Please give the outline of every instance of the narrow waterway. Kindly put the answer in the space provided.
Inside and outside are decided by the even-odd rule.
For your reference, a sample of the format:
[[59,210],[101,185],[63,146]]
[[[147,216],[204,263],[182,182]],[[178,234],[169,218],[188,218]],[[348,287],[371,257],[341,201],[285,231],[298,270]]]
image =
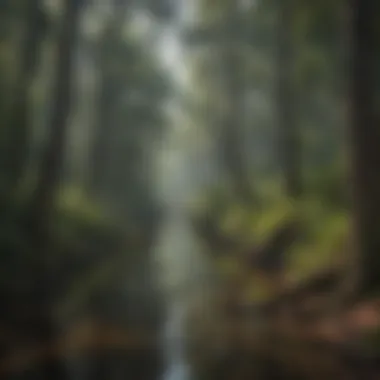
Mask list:
[[[190,146],[188,149],[173,149],[171,154],[169,150],[165,151],[170,157],[160,173],[161,197],[165,209],[165,213],[155,251],[157,273],[166,304],[166,322],[162,332],[162,348],[164,352],[166,369],[162,380],[191,380],[191,369],[187,361],[186,350],[189,341],[186,337],[186,318],[189,314],[189,310],[194,306],[194,299],[199,304],[212,286],[212,276],[201,246],[194,233],[191,222],[191,212],[189,208],[189,202],[202,192],[210,178],[205,164],[201,170],[197,161],[202,153],[194,151]],[[183,138],[174,139],[173,146],[177,145],[175,141],[180,142]],[[207,162],[207,151],[203,160]]]
[[168,68],[176,84],[171,103],[172,117],[171,128],[166,137],[166,146],[162,148],[162,162],[158,169],[158,189],[164,210],[164,214],[155,254],[157,274],[166,305],[166,320],[162,330],[162,348],[165,359],[165,370],[161,380],[191,380],[193,376],[187,353],[188,343],[186,321],[195,302],[199,305],[212,288],[213,280],[210,269],[199,242],[192,229],[190,204],[202,194],[213,180],[215,173],[210,146],[205,145],[199,130],[192,131],[189,126],[190,120],[183,99],[186,94],[191,77],[186,56],[181,40],[183,30],[195,15],[196,2],[184,0],[173,1],[176,7],[175,16],[164,28],[161,53],[164,63]]
[[170,211],[162,227],[161,239],[157,255],[160,272],[160,281],[167,307],[167,317],[162,336],[162,348],[164,352],[166,369],[163,380],[191,380],[191,370],[187,362],[186,353],[186,343],[187,345],[185,323],[189,308],[191,308],[194,295],[201,297],[207,286],[208,277],[206,271],[206,266],[202,259],[201,253],[194,236],[185,212],[177,209]]

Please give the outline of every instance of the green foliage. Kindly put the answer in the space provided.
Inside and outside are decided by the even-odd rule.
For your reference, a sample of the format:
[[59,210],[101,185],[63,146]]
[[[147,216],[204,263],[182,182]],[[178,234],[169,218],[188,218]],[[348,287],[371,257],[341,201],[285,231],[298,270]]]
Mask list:
[[[77,255],[78,249],[86,241],[109,241],[108,245],[112,248],[112,242],[120,238],[120,233],[115,226],[99,207],[88,199],[77,187],[67,187],[62,190],[57,199],[56,213],[51,231],[53,238],[53,250],[51,254],[56,256],[56,260],[70,260]],[[25,191],[17,196],[2,196],[1,203],[3,212],[1,220],[0,238],[1,266],[3,271],[14,277],[19,270],[29,271],[28,277],[34,276],[30,267],[45,259],[33,250],[33,246],[31,242],[31,237],[25,223],[27,218],[29,197]]]
[[327,207],[338,210],[348,210],[350,205],[349,198],[349,184],[347,177],[346,162],[337,157],[334,162],[329,165],[325,165],[317,167],[308,170],[305,176],[305,191],[313,197],[318,197]]
[[57,216],[56,220],[57,224],[57,228],[62,238],[72,239],[77,234],[91,232],[94,234],[102,230],[108,230],[110,223],[110,218],[106,216],[105,212],[99,205],[94,202],[85,194],[83,190],[74,186],[69,187],[64,187],[58,195],[57,200]]
[[[238,250],[245,246],[264,243],[270,237],[275,228],[292,219],[300,221],[300,236],[287,252],[288,262],[287,272],[292,279],[299,280],[321,269],[335,264],[340,257],[342,243],[347,236],[349,218],[347,210],[338,204],[331,207],[331,201],[326,203],[325,198],[329,198],[329,193],[318,195],[310,195],[296,202],[291,202],[285,197],[279,195],[278,186],[274,183],[269,182],[262,186],[262,194],[263,206],[260,210],[250,209],[241,205],[226,197],[214,191],[209,199],[210,208],[202,211],[208,215],[213,215],[215,222],[225,235],[237,238],[240,243],[236,248]],[[232,251],[230,258],[222,258],[219,266],[224,273],[235,273],[239,270]]]
[[323,208],[319,202],[311,202],[305,205],[304,232],[303,239],[295,244],[293,248],[288,252],[289,262],[289,275],[294,280],[299,280],[313,273],[322,269],[336,264],[344,253],[341,251],[342,243],[347,237],[348,233],[348,215],[343,212],[333,211]]

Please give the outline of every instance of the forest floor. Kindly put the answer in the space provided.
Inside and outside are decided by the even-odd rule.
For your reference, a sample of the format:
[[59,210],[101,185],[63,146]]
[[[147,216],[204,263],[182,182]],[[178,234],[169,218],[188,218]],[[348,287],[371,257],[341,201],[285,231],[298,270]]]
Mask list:
[[[129,330],[98,321],[91,318],[79,321],[68,328],[53,342],[27,342],[17,341],[9,342],[9,347],[13,348],[7,351],[2,357],[0,361],[0,378],[6,378],[12,374],[21,374],[34,369],[39,368],[49,362],[53,363],[60,360],[64,361],[68,356],[76,358],[87,357],[99,357],[106,356],[112,353],[123,356],[125,362],[129,356],[152,357],[152,353],[158,351],[157,340],[152,332],[146,331]],[[152,366],[151,362],[141,367],[146,369],[146,365]],[[0,336],[5,337],[2,333]]]
[[268,333],[263,333],[258,354],[272,365],[282,369],[278,372],[289,374],[273,378],[286,379],[303,379],[307,380],[334,379],[380,379],[380,341],[379,337],[380,327],[380,299],[373,299],[355,305],[342,312],[323,317],[316,317],[312,319],[292,318],[287,318],[286,314],[274,318],[267,324]]
[[[246,350],[248,362],[261,360],[262,364],[269,363],[271,374],[264,374],[253,377],[259,380],[283,379],[328,380],[343,379],[380,379],[379,353],[380,341],[380,298],[361,302],[333,316],[317,317],[310,319],[290,317],[285,313],[268,318],[265,331],[259,332],[259,336],[250,335],[240,327],[240,345]],[[19,373],[45,362],[63,358],[68,353],[75,356],[90,355],[95,357],[117,352],[128,358],[128,352],[141,353],[141,357],[152,357],[149,353],[158,350],[156,337],[146,331],[128,331],[89,319],[69,327],[55,343],[36,345],[14,345],[15,350],[4,356],[0,363],[0,377],[13,373]],[[244,380],[250,377],[237,367],[232,380]]]

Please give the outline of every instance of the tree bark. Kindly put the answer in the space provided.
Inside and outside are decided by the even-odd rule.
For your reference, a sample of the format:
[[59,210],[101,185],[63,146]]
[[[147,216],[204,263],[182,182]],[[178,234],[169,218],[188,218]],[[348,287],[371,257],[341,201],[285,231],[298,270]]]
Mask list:
[[[53,91],[53,103],[50,122],[50,135],[47,140],[46,150],[42,159],[39,178],[31,202],[31,208],[28,220],[28,230],[35,255],[35,268],[36,283],[34,289],[38,303],[35,308],[42,310],[36,322],[38,339],[44,342],[54,341],[60,323],[53,318],[52,303],[54,299],[56,290],[56,278],[54,268],[54,247],[51,227],[53,222],[56,192],[63,164],[67,129],[70,112],[71,94],[71,77],[73,66],[73,48],[79,27],[82,0],[66,0],[60,33],[57,44],[55,81]],[[64,378],[64,367],[60,362],[50,367],[44,368],[42,378],[51,379]]]
[[112,74],[109,74],[109,66],[115,58],[112,49],[117,41],[121,39],[122,30],[129,8],[128,1],[120,7],[117,0],[113,4],[113,12],[110,16],[100,41],[100,48],[98,53],[99,59],[98,67],[99,73],[99,90],[98,107],[96,123],[94,130],[94,140],[90,152],[90,174],[88,184],[89,192],[93,194],[98,198],[104,197],[106,188],[110,186],[110,173],[111,157],[113,154],[113,135],[118,131],[114,131],[117,126],[118,121],[115,113],[118,108],[117,104],[123,94],[124,85],[120,82],[120,78],[116,78]]
[[244,65],[242,65],[242,57],[239,50],[244,37],[242,33],[242,20],[238,2],[232,2],[226,9],[226,17],[227,21],[225,39],[222,43],[220,62],[222,73],[222,80],[224,85],[225,99],[224,109],[222,112],[220,142],[221,144],[220,157],[230,181],[233,191],[241,201],[248,202],[253,200],[253,195],[250,183],[244,152],[242,130],[244,122],[245,104],[245,100]]
[[294,198],[300,195],[301,191],[301,163],[299,137],[299,131],[297,127],[296,106],[296,102],[294,86],[294,50],[292,44],[292,25],[293,0],[278,0],[277,59],[277,116],[279,143],[278,142],[279,160],[283,170],[284,186],[285,192],[287,196]]
[[53,91],[53,95],[54,100],[51,113],[50,126],[50,135],[47,140],[46,149],[42,159],[39,178],[35,191],[33,199],[36,211],[34,215],[36,227],[45,227],[50,219],[50,214],[53,208],[55,195],[61,173],[64,160],[64,154],[68,121],[70,115],[71,101],[71,78],[73,66],[73,54],[75,42],[79,26],[80,11],[83,0],[67,0],[65,10],[62,21],[62,25],[57,48],[55,81]]
[[375,33],[377,11],[379,7],[376,1],[370,0],[351,0],[351,19],[352,23],[351,36],[351,58],[350,111],[351,120],[349,129],[351,142],[352,174],[354,218],[356,229],[360,262],[359,266],[361,273],[361,283],[360,290],[364,293],[380,290],[380,177],[378,172],[380,159],[380,140],[379,127],[376,122],[375,109],[375,88],[376,58],[375,54],[378,42]]
[[20,65],[18,77],[16,81],[13,103],[11,105],[8,128],[8,138],[5,157],[2,159],[7,163],[5,168],[8,174],[9,185],[12,187],[16,186],[24,172],[26,166],[29,146],[29,132],[31,127],[30,120],[30,91],[36,73],[42,42],[46,28],[46,19],[42,9],[43,7],[41,0],[29,0],[25,6],[25,24],[24,38],[20,50]]

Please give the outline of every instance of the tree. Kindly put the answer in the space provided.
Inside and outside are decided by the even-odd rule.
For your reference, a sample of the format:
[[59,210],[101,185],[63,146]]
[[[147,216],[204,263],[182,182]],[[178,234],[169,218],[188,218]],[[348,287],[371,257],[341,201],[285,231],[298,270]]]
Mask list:
[[370,0],[352,0],[351,17],[351,71],[350,100],[349,104],[351,120],[349,130],[350,134],[352,161],[352,178],[354,214],[360,259],[360,274],[361,280],[360,291],[365,293],[376,292],[380,289],[380,237],[379,233],[380,221],[380,179],[378,173],[378,163],[380,159],[380,136],[375,102],[376,96],[376,89],[375,84],[377,60],[376,51],[379,42],[376,33],[376,16],[378,9],[378,4]]
[[[6,128],[6,147],[3,159],[6,164],[5,170],[7,174],[9,185],[11,189],[16,186],[22,175],[26,166],[29,149],[29,140],[31,127],[30,118],[30,110],[31,102],[30,91],[38,66],[38,60],[41,50],[43,39],[47,30],[47,18],[41,0],[30,0],[22,7],[24,30],[23,40],[19,49],[19,66],[16,78],[9,115],[8,124]],[[12,156],[14,158],[9,162],[7,158]]]
[[239,6],[238,2],[230,2],[225,10],[226,19],[225,32],[226,34],[224,44],[221,49],[220,66],[221,64],[221,79],[224,83],[225,102],[224,107],[225,112],[222,111],[221,118],[221,133],[220,137],[221,141],[221,159],[228,173],[232,180],[232,185],[237,196],[244,201],[248,201],[252,199],[252,192],[244,149],[242,132],[245,121],[245,101],[246,85],[244,81],[244,70],[245,66],[242,62],[242,46],[244,42],[244,27],[242,15],[242,11]]
[[119,76],[121,73],[114,68],[115,51],[120,51],[122,43],[121,38],[122,29],[125,24],[129,11],[129,7],[125,3],[121,10],[114,4],[111,14],[106,22],[100,39],[98,42],[98,55],[99,85],[98,111],[95,129],[93,144],[90,155],[90,168],[89,189],[97,198],[104,196],[105,188],[109,185],[109,181],[110,157],[114,148],[112,141],[117,128],[117,119],[115,113],[120,101],[120,97],[123,92],[125,87]]
[[69,0],[66,5],[63,17],[59,40],[57,44],[55,81],[53,91],[53,96],[54,100],[51,112],[51,118],[49,124],[49,131],[50,135],[46,143],[46,147],[42,161],[38,180],[33,197],[34,209],[32,218],[35,223],[34,227],[40,231],[45,230],[46,226],[49,222],[53,209],[54,201],[63,163],[67,128],[71,105],[71,77],[73,66],[73,52],[79,24],[79,18],[83,0]]
[[[61,3],[63,11],[60,15],[54,65],[54,84],[44,152],[34,191],[30,196],[30,209],[16,210],[17,215],[2,223],[0,242],[2,254],[1,304],[10,306],[0,321],[16,329],[17,333],[5,343],[1,340],[1,349],[11,350],[17,341],[14,351],[23,351],[24,340],[31,346],[36,343],[36,351],[42,350],[41,356],[46,354],[44,347],[56,349],[56,341],[67,333],[60,328],[69,328],[78,308],[105,320],[110,324],[120,324],[149,330],[150,337],[155,334],[160,318],[160,300],[151,281],[150,267],[147,259],[157,226],[157,207],[148,181],[152,162],[154,143],[162,131],[163,124],[162,99],[166,93],[167,83],[153,60],[155,52],[150,52],[129,28],[118,8],[114,12],[120,20],[113,35],[107,37],[110,49],[105,52],[108,66],[104,69],[107,75],[104,79],[117,87],[112,119],[107,119],[102,127],[112,140],[106,167],[102,173],[105,184],[106,211],[118,211],[117,216],[123,216],[122,228],[105,223],[97,206],[86,197],[81,197],[87,217],[85,223],[81,215],[82,205],[78,204],[69,212],[63,204],[61,195],[72,188],[62,170],[68,141],[67,132],[72,105],[73,60],[84,1],[70,0]],[[44,378],[66,378],[66,369],[50,357],[41,357],[44,362],[35,375]],[[114,358],[107,357],[101,365],[112,369]],[[123,361],[127,360],[137,367],[132,355],[123,353]],[[144,363],[138,365],[140,369],[152,371],[152,366]],[[149,348],[141,354],[151,364],[153,359],[145,357],[153,343],[149,343]],[[18,241],[10,247],[5,244],[12,239]],[[3,239],[10,229],[12,233],[10,239]],[[28,212],[26,227],[21,223]],[[88,350],[94,349],[95,342],[89,344]],[[82,190],[75,186],[74,196]],[[18,277],[29,286],[19,284]]]
[[295,100],[294,81],[294,65],[292,37],[293,15],[293,0],[286,1],[280,0],[277,2],[278,10],[277,43],[277,73],[278,77],[277,90],[277,115],[279,144],[278,146],[280,162],[283,168],[285,193],[291,197],[297,197],[301,191],[301,173],[300,169],[301,158],[299,152],[300,148],[299,143],[299,132],[297,126],[297,113]]
[[200,59],[207,61],[211,70],[205,74],[200,85],[206,88],[197,90],[201,92],[210,87],[211,104],[207,112],[213,114],[207,117],[216,127],[218,158],[227,179],[228,186],[236,197],[244,202],[255,200],[250,181],[250,176],[247,164],[244,144],[245,104],[246,92],[244,50],[246,43],[244,24],[245,20],[239,3],[235,1],[222,2],[216,5],[206,1],[200,1],[200,7],[203,16],[196,27],[186,31],[184,38],[186,45],[194,47],[208,47],[212,48]]
[[[32,196],[30,214],[28,220],[28,224],[32,247],[35,254],[36,269],[36,291],[41,295],[40,304],[35,307],[40,310],[38,325],[40,326],[39,339],[53,341],[56,335],[59,322],[54,320],[52,314],[52,303],[56,289],[54,262],[54,246],[51,228],[54,215],[56,195],[63,163],[67,129],[71,102],[71,77],[73,66],[73,53],[80,20],[80,13],[83,2],[79,0],[68,0],[65,5],[61,28],[57,44],[55,81],[53,91],[53,103],[49,128],[50,135],[47,140],[45,153],[42,159],[39,176],[35,190]],[[45,378],[64,376],[61,368],[52,366],[55,368],[46,368]]]
[[94,138],[90,154],[88,191],[108,206],[119,218],[132,217],[136,223],[153,221],[156,207],[150,182],[153,154],[156,143],[164,131],[164,106],[170,86],[167,75],[159,66],[157,59],[149,48],[143,37],[135,36],[131,28],[135,9],[126,2],[122,8],[115,8],[107,21],[97,46],[99,59],[96,63],[99,71],[98,81],[97,118],[94,128]]

